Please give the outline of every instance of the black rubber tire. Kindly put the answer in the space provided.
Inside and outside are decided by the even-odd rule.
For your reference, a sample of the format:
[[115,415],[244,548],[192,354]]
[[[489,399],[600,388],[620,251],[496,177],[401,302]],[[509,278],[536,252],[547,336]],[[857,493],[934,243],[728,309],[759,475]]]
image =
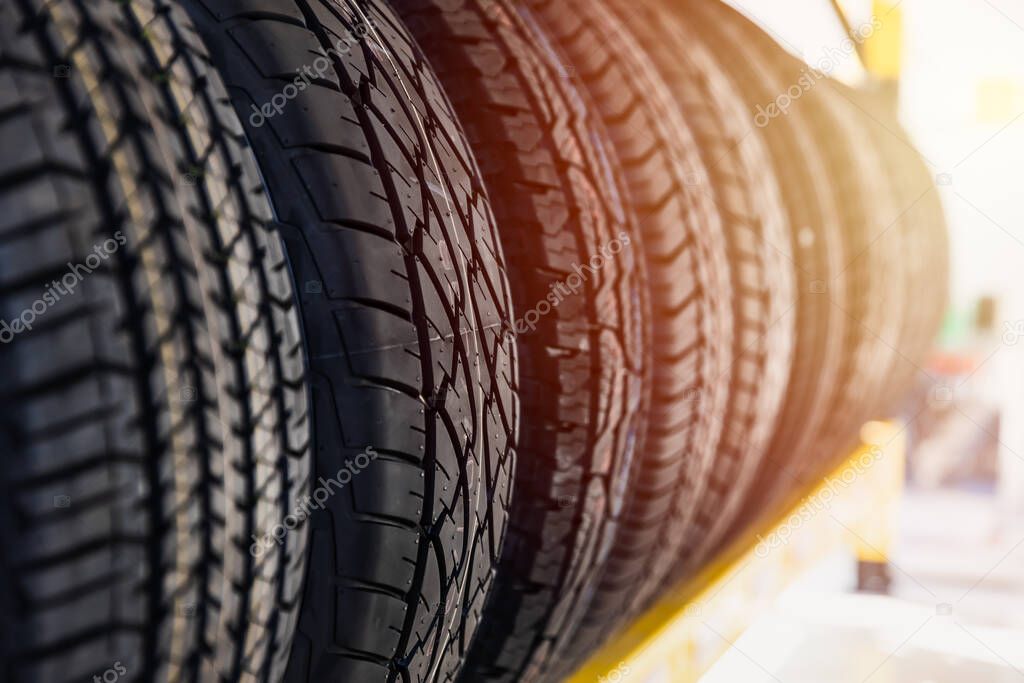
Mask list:
[[834,302],[847,300],[847,280],[841,276],[847,264],[840,199],[829,180],[827,162],[809,117],[814,113],[799,101],[785,115],[759,122],[760,111],[805,76],[805,68],[742,16],[714,0],[688,0],[680,4],[660,3],[666,18],[675,15],[687,32],[687,53],[693,61],[708,53],[732,82],[751,135],[760,137],[770,150],[771,172],[781,186],[796,263],[797,289],[797,330],[793,361],[784,402],[772,440],[755,476],[758,486],[745,496],[744,513],[716,542],[691,555],[675,579],[699,569],[717,549],[735,539],[753,518],[763,513],[767,495],[774,486],[796,486],[790,469],[795,460],[813,458],[821,430],[834,418],[835,398],[840,390],[839,371],[856,340],[846,338],[852,322]]
[[[316,476],[326,481],[368,448],[377,454],[313,513],[309,568],[287,681],[448,681],[455,676],[478,623],[506,525],[513,472],[513,438],[517,424],[515,346],[505,327],[510,320],[509,294],[494,222],[472,154],[438,82],[397,17],[383,0],[181,0],[191,13],[244,118],[302,294],[301,305],[312,375]],[[280,102],[280,112],[261,106]]]
[[[903,296],[908,305],[896,346],[899,357],[895,370],[887,379],[886,390],[876,411],[878,417],[889,417],[922,371],[921,364],[933,342],[945,313],[949,292],[949,258],[948,229],[942,203],[931,172],[900,122],[894,105],[890,105],[883,88],[855,90],[840,83],[830,83],[837,94],[849,102],[848,111],[865,136],[873,142],[873,148],[884,164],[886,185],[894,195],[895,210],[899,213],[888,225],[890,231],[902,237],[901,259],[905,276]],[[896,248],[895,240],[888,232],[879,236],[884,248]]]
[[[679,11],[679,16],[716,56],[746,99],[748,120],[754,124],[758,109],[801,81],[801,63],[791,57],[757,26],[733,9],[716,0],[689,0]],[[783,186],[789,212],[802,211],[804,219],[808,217],[808,201],[817,201],[815,208],[830,209],[828,199],[835,197],[835,224],[816,223],[817,237],[841,236],[844,228],[843,199],[835,188],[823,184],[832,168],[820,149],[821,141],[816,137],[815,120],[805,103],[806,97],[796,102],[802,106],[798,120],[794,106],[787,114],[769,121],[755,133],[776,144],[772,151],[776,174]],[[780,491],[788,493],[799,486],[793,470],[799,460],[812,460],[815,440],[808,451],[771,448],[757,476],[759,484],[744,503],[745,512],[727,538],[735,537],[747,525],[748,517],[761,515],[767,501]],[[799,353],[808,349],[805,343],[799,351],[794,371],[832,373],[832,382],[815,380],[817,388],[834,386],[832,397],[825,396],[826,405],[842,388],[839,372],[858,346],[852,338],[835,358],[832,366],[815,368],[801,362],[812,359]],[[827,279],[825,297],[803,290],[801,303],[820,304],[823,297],[841,316],[841,308],[833,305],[828,293],[833,280]],[[787,407],[802,402],[800,391],[807,386],[795,380],[786,396]],[[783,425],[790,420],[790,408],[785,408],[774,440],[790,440],[794,435],[782,431]],[[826,339],[801,324],[797,342],[810,338]],[[806,155],[792,156],[794,141],[807,142]],[[692,572],[708,559],[702,552],[686,570]],[[790,224],[795,237],[799,236],[798,218]],[[846,263],[825,272],[836,277]],[[815,212],[810,218],[825,218],[821,212]],[[830,429],[831,425],[823,422],[818,429]],[[849,333],[853,326],[848,324],[843,327]],[[806,165],[793,162],[801,159]],[[816,440],[820,434],[811,432]],[[820,346],[816,355],[821,358]]]
[[755,475],[770,445],[791,373],[798,317],[795,285],[797,262],[783,200],[766,144],[756,132],[734,87],[711,52],[657,0],[604,0],[641,44],[662,47],[648,52],[673,94],[679,110],[693,131],[708,174],[707,182],[699,187],[719,206],[732,272],[735,335],[730,368],[730,396],[723,422],[723,433],[710,477],[680,552],[664,582],[673,584],[684,567],[700,559],[729,532],[743,503],[757,483]]
[[886,399],[895,397],[901,391],[891,383],[903,360],[898,349],[900,334],[907,311],[907,270],[904,255],[908,245],[898,225],[900,211],[893,188],[888,184],[884,164],[868,132],[858,125],[850,102],[839,95],[830,82],[825,81],[820,88],[810,93],[806,104],[814,113],[815,132],[825,150],[831,179],[841,198],[848,258],[845,274],[848,296],[845,302],[832,301],[846,314],[857,342],[848,356],[842,385],[845,389],[833,409],[833,418],[819,437],[813,457],[793,464],[789,469],[796,483],[793,493],[803,493],[842,462],[858,443],[861,426],[868,420],[889,417],[880,413]]
[[[931,179],[917,177],[912,197],[907,191],[907,181],[896,176],[922,171],[920,157],[908,147],[897,149],[889,131],[884,136],[872,127],[881,122],[870,115],[860,96],[836,82],[825,79],[807,103],[815,114],[816,135],[829,145],[830,176],[844,198],[848,261],[846,274],[850,296],[842,309],[856,329],[859,345],[847,362],[852,379],[826,430],[818,437],[814,457],[790,467],[793,485],[776,487],[764,507],[777,511],[786,508],[847,457],[859,440],[860,428],[866,420],[888,418],[907,392],[941,320],[945,304],[945,235],[940,206],[933,204],[924,223],[912,217],[914,208],[931,193]],[[942,283],[930,288],[929,297],[917,297],[922,282],[932,282],[932,267]]]
[[0,314],[6,322],[42,302],[31,330],[15,330],[0,348],[0,367],[6,380],[0,399],[3,488],[0,643],[5,681],[89,680],[114,674],[127,681],[266,679],[280,674],[294,625],[293,592],[304,571],[301,530],[259,558],[249,555],[250,536],[270,532],[293,509],[309,475],[307,395],[295,303],[280,238],[271,230],[269,209],[252,160],[243,149],[240,126],[184,15],[160,0],[109,2],[17,0],[0,5],[0,286]]
[[624,206],[625,192],[607,135],[528,15],[521,17],[510,0],[398,0],[395,4],[447,88],[481,166],[499,226],[518,316],[515,327],[520,361],[521,430],[517,448],[519,458],[508,538],[488,605],[462,674],[463,682],[536,680],[558,661],[592,595],[611,546],[629,483],[638,435],[642,429],[649,317],[641,251],[632,206]]
[[708,179],[695,137],[681,116],[668,89],[638,43],[628,34],[602,4],[579,0],[526,0],[520,5],[530,8],[592,101],[612,139],[638,213],[651,292],[653,328],[652,397],[647,429],[638,452],[636,477],[605,572],[578,635],[551,680],[569,672],[610,633],[631,617],[658,588],[677,558],[717,452],[729,393],[729,364],[733,349],[732,290],[726,243],[718,210],[699,185]]

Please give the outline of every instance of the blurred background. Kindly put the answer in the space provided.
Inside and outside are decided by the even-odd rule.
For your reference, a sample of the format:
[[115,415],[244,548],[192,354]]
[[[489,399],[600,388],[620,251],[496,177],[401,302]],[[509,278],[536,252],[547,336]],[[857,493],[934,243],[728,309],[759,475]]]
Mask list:
[[[703,680],[716,683],[740,681],[918,683],[1024,681],[1024,433],[1024,206],[1020,168],[1024,152],[1024,4],[1017,0],[850,0],[840,3],[851,27],[875,24],[878,28],[863,46],[863,55],[841,49],[846,34],[830,0],[744,0],[730,3],[772,33],[780,44],[812,65],[835,64],[832,75],[853,85],[865,79],[865,66],[895,82],[902,121],[933,172],[951,225],[951,307],[928,362],[917,371],[917,389],[897,417],[896,427],[906,454],[905,471],[889,482],[875,482],[892,502],[877,512],[891,516],[892,538],[865,539],[832,508],[821,523],[792,531],[794,540],[816,548],[840,540],[800,573],[780,597],[769,600],[751,627],[733,641],[726,626],[704,623],[704,637],[728,649]],[[854,488],[837,494],[857,508]]]

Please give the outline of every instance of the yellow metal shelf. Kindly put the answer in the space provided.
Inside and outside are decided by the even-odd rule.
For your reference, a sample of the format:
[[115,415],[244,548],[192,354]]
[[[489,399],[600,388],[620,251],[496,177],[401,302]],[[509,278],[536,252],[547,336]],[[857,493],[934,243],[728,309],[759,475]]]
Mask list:
[[846,546],[862,560],[883,561],[892,543],[895,511],[902,488],[905,448],[902,428],[892,422],[867,424],[862,432],[864,443],[832,474],[766,532],[743,539],[687,584],[669,594],[653,608],[596,653],[567,683],[615,683],[628,679],[632,683],[687,683],[698,680],[762,611],[804,571]]

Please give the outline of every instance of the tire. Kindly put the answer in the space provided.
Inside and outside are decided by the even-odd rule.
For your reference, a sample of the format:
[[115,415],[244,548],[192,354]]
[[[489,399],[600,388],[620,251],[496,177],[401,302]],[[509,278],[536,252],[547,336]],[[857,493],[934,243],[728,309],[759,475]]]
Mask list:
[[[923,158],[913,145],[893,108],[887,104],[883,92],[871,90],[855,90],[840,83],[833,83],[831,87],[851,104],[847,108],[855,122],[871,141],[884,166],[886,184],[894,195],[895,208],[899,215],[888,225],[901,236],[904,245],[900,255],[905,277],[902,296],[908,304],[896,347],[900,357],[896,370],[887,380],[888,389],[875,413],[880,417],[890,416],[899,407],[898,403],[922,371],[919,365],[933,343],[944,315],[948,298],[949,266],[948,230],[941,200],[933,178]],[[921,288],[927,282],[927,297],[920,296]],[[886,248],[896,248],[893,244],[882,244]],[[889,239],[886,233],[881,239]]]
[[[453,679],[478,624],[505,529],[513,474],[513,442],[518,418],[515,347],[505,328],[510,320],[509,294],[493,217],[469,148],[438,82],[395,15],[382,0],[182,0],[194,19],[246,125],[302,295],[301,306],[312,380],[317,486],[310,494],[321,504],[312,511],[309,562],[297,634],[285,681],[445,681]],[[341,472],[352,463],[358,471],[345,478]]]
[[528,0],[520,5],[530,9],[589,96],[615,145],[638,215],[652,299],[652,397],[647,430],[640,442],[635,481],[602,579],[571,648],[549,680],[568,673],[609,634],[631,617],[657,589],[675,562],[705,486],[719,443],[729,392],[729,362],[733,347],[732,294],[727,245],[717,207],[697,186],[707,178],[696,141],[661,78],[640,47],[599,2]]
[[898,348],[903,322],[908,314],[906,252],[909,246],[899,225],[900,209],[893,189],[886,181],[886,170],[868,132],[858,125],[851,104],[826,81],[821,89],[811,93],[810,105],[817,105],[816,134],[825,146],[830,167],[829,174],[840,194],[849,259],[846,272],[848,297],[845,304],[839,304],[855,331],[857,343],[848,359],[844,394],[835,410],[836,417],[819,439],[816,456],[793,467],[793,474],[801,493],[839,465],[859,441],[860,428],[867,420],[888,417],[880,413],[888,396],[898,396],[900,388],[891,384],[905,359]]
[[661,589],[675,583],[684,567],[703,560],[710,548],[729,532],[745,500],[757,483],[755,476],[772,438],[791,374],[798,316],[794,274],[799,264],[795,261],[790,228],[766,143],[750,128],[742,101],[710,51],[656,0],[605,0],[608,5],[641,45],[678,46],[678,50],[654,49],[648,53],[675,97],[677,107],[693,131],[708,174],[707,183],[698,187],[719,207],[731,265],[735,335],[729,372],[730,395],[723,421],[723,433],[710,476],[682,547]]
[[509,0],[399,0],[395,4],[447,88],[483,170],[508,263],[514,305],[519,314],[515,327],[520,363],[521,430],[517,448],[519,456],[509,533],[492,594],[462,674],[462,681],[535,681],[558,662],[592,596],[611,545],[629,484],[645,399],[649,313],[635,218],[626,198],[607,135],[528,15],[523,18]]
[[806,69],[765,35],[761,29],[719,2],[689,0],[681,5],[659,4],[666,15],[674,14],[686,32],[687,53],[694,62],[708,53],[732,82],[732,90],[740,97],[750,134],[760,137],[770,150],[771,172],[780,184],[788,222],[797,281],[796,338],[788,386],[771,442],[755,476],[758,486],[747,494],[743,514],[732,522],[732,529],[699,552],[693,553],[676,578],[699,569],[713,554],[748,529],[751,521],[765,514],[768,500],[800,486],[792,468],[798,459],[824,458],[818,451],[820,434],[836,417],[835,409],[847,410],[838,400],[846,391],[843,384],[852,380],[848,368],[842,380],[840,374],[854,352],[859,338],[844,311],[848,284],[843,272],[848,264],[841,201],[829,178],[829,166],[813,122],[816,106],[798,100],[785,116],[769,118],[764,107],[806,76]]
[[[304,572],[303,533],[299,530],[257,559],[249,554],[250,536],[268,533],[293,509],[309,473],[307,393],[295,301],[279,236],[272,229],[268,204],[217,75],[209,71],[187,17],[160,0],[128,3],[18,0],[0,6],[0,139],[5,150],[0,180],[0,311],[11,335],[0,348],[3,466],[2,648],[4,681],[87,680],[114,672],[120,679],[143,681],[267,678],[282,667],[295,623],[290,591]],[[34,313],[30,329],[9,329],[24,310]]]

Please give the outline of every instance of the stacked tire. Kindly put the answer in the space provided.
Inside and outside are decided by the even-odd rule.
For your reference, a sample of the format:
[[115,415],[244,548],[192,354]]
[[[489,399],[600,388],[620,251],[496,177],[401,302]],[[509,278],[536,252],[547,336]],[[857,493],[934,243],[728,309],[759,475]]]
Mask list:
[[782,117],[761,122],[758,111],[808,72],[745,17],[714,0],[98,0],[10,0],[0,13],[0,317],[2,482],[0,628],[4,680],[467,682],[562,680],[610,636],[836,465],[868,419],[886,416],[909,385],[940,320],[944,293],[916,301],[911,292],[947,267],[943,215],[928,173],[890,108],[877,92],[847,88],[822,76]]

